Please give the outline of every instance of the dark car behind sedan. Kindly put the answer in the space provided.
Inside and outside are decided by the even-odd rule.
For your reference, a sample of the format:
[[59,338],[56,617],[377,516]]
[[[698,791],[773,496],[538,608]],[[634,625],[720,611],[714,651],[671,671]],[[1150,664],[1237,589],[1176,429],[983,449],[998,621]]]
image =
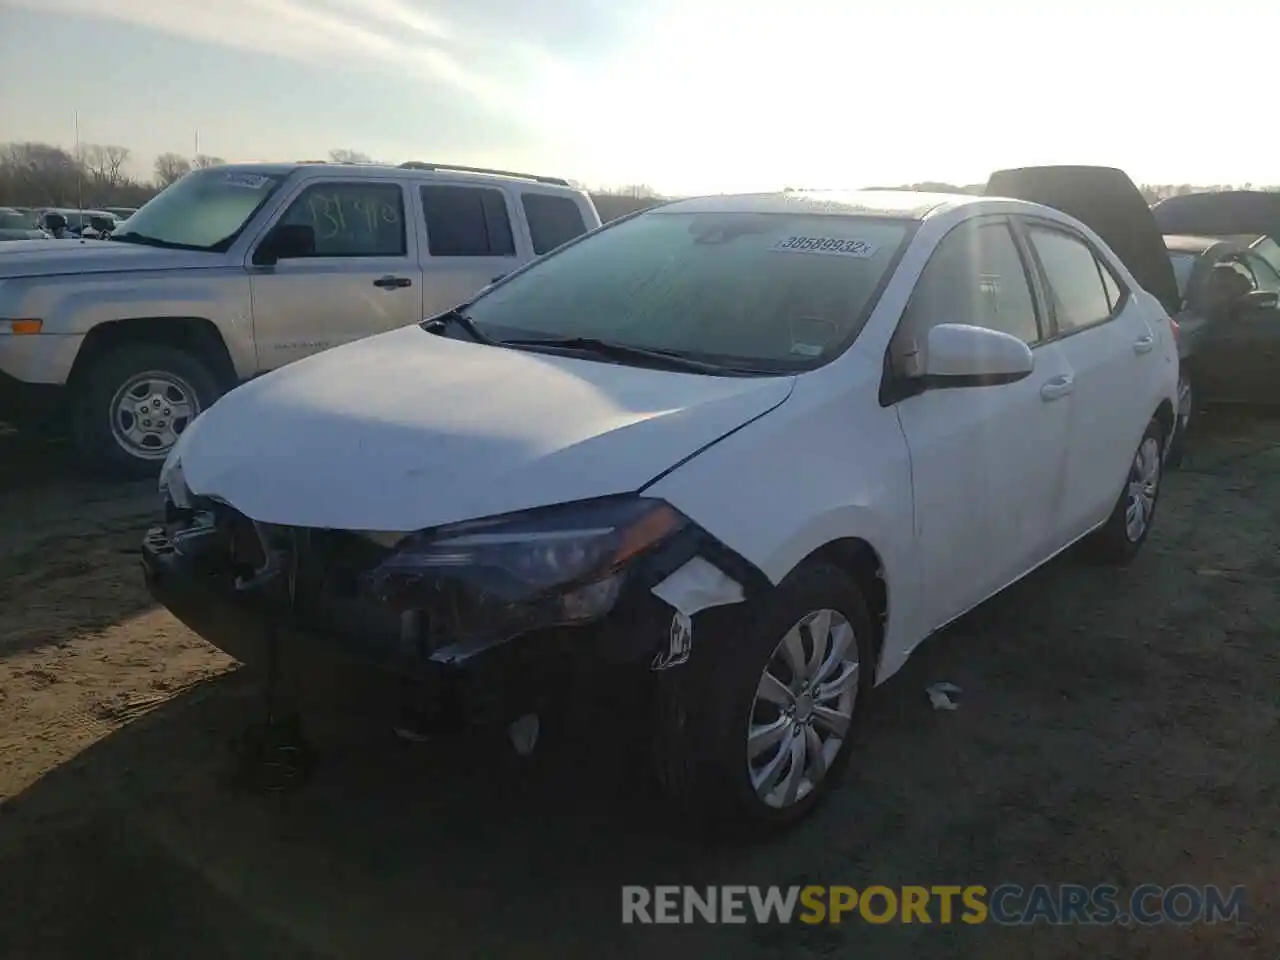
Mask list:
[[1180,331],[1179,429],[1171,455],[1175,463],[1180,461],[1196,407],[1204,403],[1280,404],[1280,392],[1275,385],[1280,375],[1280,273],[1259,250],[1256,238],[1216,237],[1173,235],[1164,238],[1181,299],[1181,308],[1175,317]]

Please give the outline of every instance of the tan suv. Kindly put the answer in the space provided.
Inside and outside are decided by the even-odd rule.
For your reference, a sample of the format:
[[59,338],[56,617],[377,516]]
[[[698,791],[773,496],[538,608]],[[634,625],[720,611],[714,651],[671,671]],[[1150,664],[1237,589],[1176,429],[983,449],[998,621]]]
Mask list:
[[0,259],[0,418],[28,431],[69,425],[80,454],[95,467],[116,475],[154,474],[185,425],[227,390],[261,373],[349,341],[421,321],[463,303],[496,278],[601,225],[589,196],[562,179],[450,165],[412,162],[396,166],[316,163],[238,164],[193,171],[150,201],[108,242],[31,241]]

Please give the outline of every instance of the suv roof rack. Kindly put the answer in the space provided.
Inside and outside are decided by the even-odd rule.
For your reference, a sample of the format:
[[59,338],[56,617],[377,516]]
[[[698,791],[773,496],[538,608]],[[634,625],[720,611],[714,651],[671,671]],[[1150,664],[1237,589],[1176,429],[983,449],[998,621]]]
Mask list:
[[568,187],[572,185],[566,179],[471,166],[413,161],[408,161],[400,164],[398,168],[405,169],[428,171],[447,171],[486,174],[529,180],[541,183]]

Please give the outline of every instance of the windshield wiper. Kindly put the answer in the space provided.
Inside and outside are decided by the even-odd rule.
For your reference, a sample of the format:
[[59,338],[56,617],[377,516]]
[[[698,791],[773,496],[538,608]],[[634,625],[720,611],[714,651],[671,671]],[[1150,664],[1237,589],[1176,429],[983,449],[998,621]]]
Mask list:
[[671,370],[720,374],[749,372],[693,359],[672,351],[636,347],[588,337],[571,337],[567,338],[528,338],[506,339],[498,341],[498,345],[592,353],[605,358],[623,361],[639,362],[645,365]]
[[189,250],[203,251],[207,248],[186,244],[172,242],[138,233],[134,231],[127,231],[123,233],[113,233],[109,235],[109,239],[166,249]]
[[433,332],[442,331],[451,323],[459,327],[476,342],[490,345],[494,345],[496,341],[482,332],[466,314],[462,312],[461,308],[454,308],[438,316],[426,320],[422,325],[423,329]]

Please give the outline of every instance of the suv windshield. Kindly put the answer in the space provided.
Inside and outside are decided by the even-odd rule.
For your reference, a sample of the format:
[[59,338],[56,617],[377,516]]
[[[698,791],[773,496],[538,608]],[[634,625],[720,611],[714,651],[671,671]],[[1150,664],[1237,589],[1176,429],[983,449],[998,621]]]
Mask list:
[[671,353],[720,365],[783,373],[815,366],[844,350],[864,325],[888,270],[915,226],[914,222],[867,217],[811,214],[693,213],[653,211],[611,227],[560,250],[477,298],[464,311],[485,336],[495,339],[595,339],[614,345]]
[[119,240],[198,250],[223,251],[232,243],[248,221],[275,191],[283,180],[282,176],[232,171],[222,168],[211,168],[190,173],[163,191],[129,218],[127,230],[113,236]]

